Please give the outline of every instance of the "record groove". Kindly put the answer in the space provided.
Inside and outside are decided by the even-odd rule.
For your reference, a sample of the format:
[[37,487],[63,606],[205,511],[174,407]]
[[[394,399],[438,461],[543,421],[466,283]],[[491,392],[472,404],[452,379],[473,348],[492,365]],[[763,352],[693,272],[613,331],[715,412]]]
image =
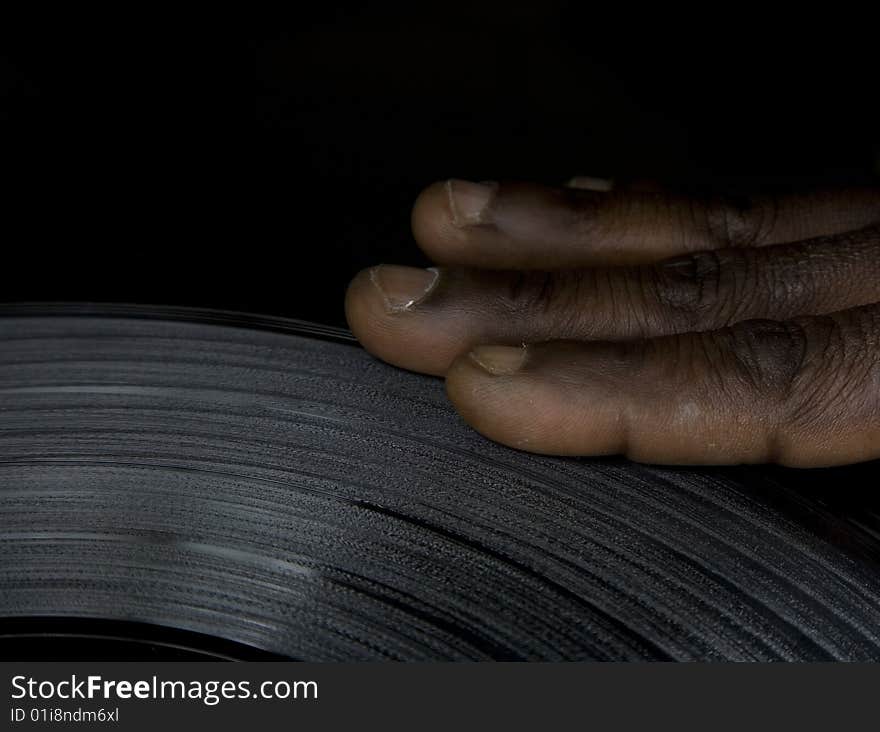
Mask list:
[[787,482],[790,473],[761,468],[663,469],[623,461],[543,458],[497,446],[470,431],[447,404],[441,381],[388,367],[359,349],[344,331],[275,318],[130,306],[6,306],[0,316],[0,618],[63,617],[144,623],[218,638],[266,652],[304,660],[880,659],[880,577],[875,507],[841,513],[809,491],[799,496]]

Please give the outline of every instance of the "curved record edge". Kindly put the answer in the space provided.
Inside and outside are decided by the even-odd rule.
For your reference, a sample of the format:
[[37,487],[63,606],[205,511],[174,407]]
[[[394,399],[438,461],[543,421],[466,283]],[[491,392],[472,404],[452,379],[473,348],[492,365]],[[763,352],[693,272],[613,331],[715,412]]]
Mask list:
[[137,319],[189,322],[230,326],[301,335],[347,344],[357,345],[357,340],[348,329],[280,316],[219,309],[163,305],[150,305],[131,303],[53,302],[17,302],[13,303],[0,303],[0,317],[75,317],[127,317]]

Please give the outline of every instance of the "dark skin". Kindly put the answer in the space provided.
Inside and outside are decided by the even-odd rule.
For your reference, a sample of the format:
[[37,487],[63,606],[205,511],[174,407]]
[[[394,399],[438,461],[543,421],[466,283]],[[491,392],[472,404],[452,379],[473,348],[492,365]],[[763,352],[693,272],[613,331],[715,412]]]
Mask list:
[[611,190],[601,181],[578,179],[564,189],[509,183],[483,185],[454,180],[429,186],[417,200],[411,217],[416,241],[438,267],[432,270],[384,265],[358,273],[346,296],[346,313],[353,332],[370,352],[396,366],[445,377],[449,398],[466,421],[489,438],[516,448],[546,454],[575,455],[624,454],[637,461],[677,464],[777,463],[799,467],[829,466],[880,458],[880,189],[869,188],[738,200],[690,198],[660,191]]

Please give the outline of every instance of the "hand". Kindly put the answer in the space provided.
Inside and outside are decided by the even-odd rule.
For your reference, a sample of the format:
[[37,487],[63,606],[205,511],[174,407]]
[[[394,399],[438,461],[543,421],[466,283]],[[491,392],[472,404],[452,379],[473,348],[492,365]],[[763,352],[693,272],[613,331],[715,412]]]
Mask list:
[[880,457],[880,189],[868,189],[734,200],[702,200],[660,192],[553,189],[523,184],[479,184],[453,180],[428,187],[414,204],[413,229],[420,247],[441,267],[430,270],[384,265],[358,273],[347,292],[346,313],[353,332],[370,352],[390,363],[415,371],[445,376],[449,397],[464,419],[484,435],[512,447],[541,453],[573,455],[624,454],[637,461],[684,464],[773,462],[802,467],[835,465]]

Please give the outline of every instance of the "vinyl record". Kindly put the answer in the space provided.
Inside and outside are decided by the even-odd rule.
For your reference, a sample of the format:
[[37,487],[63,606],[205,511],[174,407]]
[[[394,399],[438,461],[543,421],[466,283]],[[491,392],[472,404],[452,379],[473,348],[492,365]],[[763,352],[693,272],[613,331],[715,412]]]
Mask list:
[[799,472],[759,467],[680,469],[637,465],[621,459],[584,460],[540,457],[498,446],[471,431],[449,406],[440,380],[388,367],[361,350],[344,331],[291,321],[215,312],[130,307],[4,306],[0,321],[0,655],[21,654],[39,638],[41,649],[64,648],[62,638],[78,637],[81,656],[113,637],[192,657],[280,657],[307,660],[880,660],[880,525],[874,492],[878,467]]

